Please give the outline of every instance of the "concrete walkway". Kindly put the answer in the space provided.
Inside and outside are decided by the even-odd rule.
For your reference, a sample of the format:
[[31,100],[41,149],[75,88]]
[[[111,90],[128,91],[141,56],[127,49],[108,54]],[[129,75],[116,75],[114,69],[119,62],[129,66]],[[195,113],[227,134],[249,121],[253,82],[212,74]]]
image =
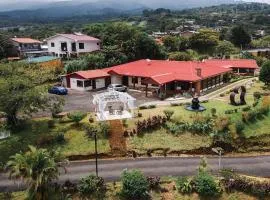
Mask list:
[[[253,82],[251,81],[258,78],[253,77],[251,78],[249,78],[237,81],[237,82],[232,83],[228,85],[218,89],[214,91],[200,97],[200,101],[205,100],[213,99],[217,97],[221,94],[231,90],[232,89],[236,87],[237,87],[248,84],[248,83]],[[191,102],[192,98],[186,98],[188,99],[172,100],[168,100],[160,101],[162,100],[157,101],[153,101],[141,104],[140,106],[147,106],[151,105],[164,106],[168,106],[172,104],[170,103],[187,103]]]

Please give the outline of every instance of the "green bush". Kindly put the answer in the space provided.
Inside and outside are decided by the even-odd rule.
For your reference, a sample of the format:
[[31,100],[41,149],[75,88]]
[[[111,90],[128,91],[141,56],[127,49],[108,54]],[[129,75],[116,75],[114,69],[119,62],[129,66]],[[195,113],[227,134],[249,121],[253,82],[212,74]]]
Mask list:
[[168,121],[169,120],[170,120],[172,116],[174,113],[174,111],[172,110],[164,110],[163,112],[165,115]]
[[192,193],[193,189],[193,184],[192,180],[191,180],[186,177],[179,177],[178,179],[177,177],[176,184],[176,188],[178,192],[185,193]]
[[95,198],[99,199],[103,199],[105,194],[106,188],[103,178],[95,176],[96,175],[90,175],[86,177],[81,179],[79,182],[78,186],[78,190],[81,197],[85,198],[89,198],[91,199]]
[[156,105],[152,104],[154,105],[149,105],[148,108],[151,109],[156,108]]
[[199,172],[197,176],[196,176],[194,181],[195,185],[196,192],[201,196],[206,197],[211,197],[218,196],[220,193],[221,192],[220,189],[219,185],[218,185],[213,176],[211,176],[208,172],[204,171],[200,171],[202,172]]
[[58,133],[55,137],[55,141],[56,143],[61,144],[65,142],[66,141],[63,133]]
[[87,116],[87,113],[79,111],[73,111],[75,112],[68,113],[68,118],[74,122],[74,123],[78,125],[80,122],[81,121]]
[[144,200],[149,198],[149,193],[148,195],[149,186],[146,177],[140,171],[136,170],[129,171],[125,170],[122,174],[121,177],[122,187],[121,192],[121,196],[122,196],[127,199],[138,200]]
[[251,106],[247,106],[243,108],[242,107],[242,111],[246,112],[247,111],[251,110]]
[[149,108],[146,106],[139,106],[139,110],[144,110]]
[[211,108],[211,113],[213,117],[216,117],[217,110],[215,109],[217,108]]
[[244,123],[240,121],[236,121],[235,124],[236,132],[238,135],[242,134],[243,131],[245,127],[245,124]]
[[103,137],[108,138],[109,136],[110,131],[110,127],[108,123],[104,122],[100,122],[99,125],[99,127],[100,131],[99,131]]
[[170,105],[173,107],[180,106],[184,105],[181,103],[171,103]]
[[263,95],[259,92],[255,92],[253,93],[254,101],[258,101],[261,97]]
[[83,127],[83,128],[85,131],[86,136],[91,139],[95,136],[94,135],[98,133],[99,132],[96,126],[95,126],[91,124],[85,124]]
[[52,118],[52,120],[48,120],[47,125],[48,123],[48,128],[50,129],[55,127],[55,122]]

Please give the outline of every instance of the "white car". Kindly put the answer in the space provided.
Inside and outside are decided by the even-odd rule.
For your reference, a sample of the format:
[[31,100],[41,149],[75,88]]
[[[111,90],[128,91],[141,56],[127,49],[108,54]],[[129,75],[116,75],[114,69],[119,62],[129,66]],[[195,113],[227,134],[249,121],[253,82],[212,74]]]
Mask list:
[[127,90],[128,90],[126,86],[119,84],[112,84],[108,86],[108,90],[113,90],[121,92],[127,92]]

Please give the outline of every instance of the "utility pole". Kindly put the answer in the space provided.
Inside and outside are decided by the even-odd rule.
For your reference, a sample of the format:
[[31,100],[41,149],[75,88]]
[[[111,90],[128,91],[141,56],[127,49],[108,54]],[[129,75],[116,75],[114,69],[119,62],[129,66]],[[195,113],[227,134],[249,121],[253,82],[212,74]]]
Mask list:
[[96,131],[94,135],[95,143],[95,157],[96,171],[96,175],[98,178],[98,159],[97,144],[97,135]]
[[212,148],[212,151],[218,154],[219,158],[218,163],[218,168],[220,172],[221,169],[221,162],[222,154],[224,150],[220,147],[215,147],[217,148]]

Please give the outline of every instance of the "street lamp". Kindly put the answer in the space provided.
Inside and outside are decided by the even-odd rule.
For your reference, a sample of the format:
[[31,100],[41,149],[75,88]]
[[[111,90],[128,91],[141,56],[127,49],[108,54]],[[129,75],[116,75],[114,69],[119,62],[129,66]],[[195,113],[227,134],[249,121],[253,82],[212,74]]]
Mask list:
[[[98,176],[98,158],[97,143],[97,132],[96,128],[91,128],[88,130],[88,134],[94,136],[95,146],[95,161],[96,173],[97,178]],[[89,121],[90,125],[92,123],[92,119],[90,118],[89,117]]]
[[212,151],[218,154],[219,156],[219,172],[221,169],[221,157],[224,150],[220,147],[215,147],[217,148],[212,148]]

